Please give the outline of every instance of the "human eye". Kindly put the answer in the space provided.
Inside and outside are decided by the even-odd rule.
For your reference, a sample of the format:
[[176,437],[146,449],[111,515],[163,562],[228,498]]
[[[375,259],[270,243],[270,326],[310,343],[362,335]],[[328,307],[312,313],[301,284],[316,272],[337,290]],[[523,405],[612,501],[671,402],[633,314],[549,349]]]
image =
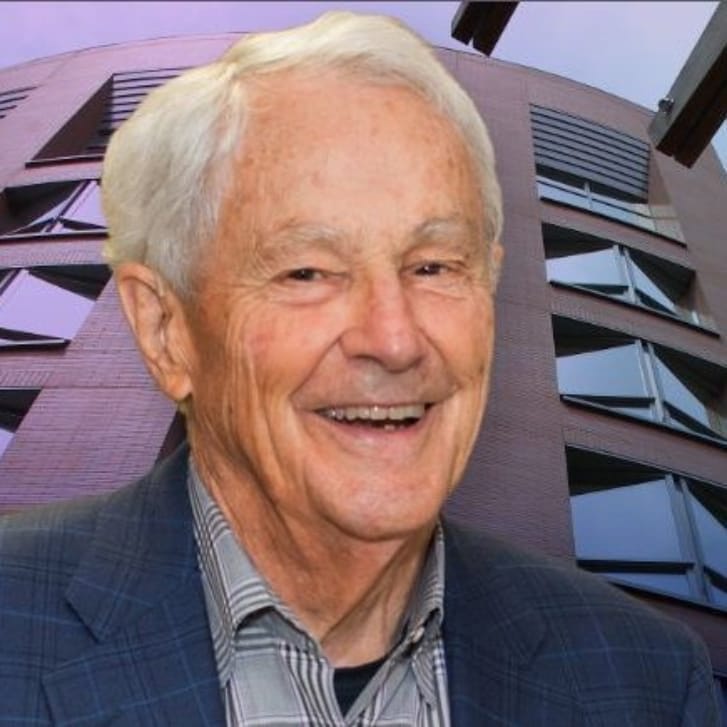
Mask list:
[[405,269],[405,273],[411,284],[417,289],[434,293],[458,294],[466,290],[471,286],[473,278],[473,272],[468,260],[464,256],[454,255],[449,255],[445,257],[436,257],[413,260]]
[[325,273],[318,269],[311,267],[302,267],[286,271],[283,276],[285,280],[299,282],[311,282],[320,281],[325,278]]
[[452,257],[453,258],[427,259],[412,262],[408,267],[409,274],[419,278],[432,278],[436,279],[437,284],[455,280],[467,276],[467,265],[466,261],[461,259]]
[[439,276],[451,271],[451,268],[446,263],[439,261],[432,261],[419,264],[415,266],[413,271],[416,276]]
[[341,289],[343,275],[329,265],[324,266],[304,265],[291,265],[282,269],[272,280],[273,285],[270,289],[279,300],[299,304],[322,302],[331,298]]

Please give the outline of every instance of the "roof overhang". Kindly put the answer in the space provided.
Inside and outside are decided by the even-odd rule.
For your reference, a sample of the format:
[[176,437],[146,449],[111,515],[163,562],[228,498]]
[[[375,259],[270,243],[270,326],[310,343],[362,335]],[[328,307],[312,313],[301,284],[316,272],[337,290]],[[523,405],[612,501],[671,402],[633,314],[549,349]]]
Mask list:
[[659,103],[659,108],[649,125],[649,135],[657,149],[687,167],[691,167],[707,146],[727,116],[727,2],[721,2],[709,22],[667,95]]
[[465,1],[460,3],[452,22],[451,36],[467,45],[472,42],[474,48],[486,55],[490,55],[519,2],[502,2],[498,1],[478,2]]

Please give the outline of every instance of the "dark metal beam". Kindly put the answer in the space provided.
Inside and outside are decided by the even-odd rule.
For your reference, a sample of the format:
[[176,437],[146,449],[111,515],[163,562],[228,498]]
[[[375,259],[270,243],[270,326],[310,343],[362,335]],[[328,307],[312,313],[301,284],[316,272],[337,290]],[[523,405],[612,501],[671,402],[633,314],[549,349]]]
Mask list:
[[674,82],[667,96],[659,102],[659,109],[653,118],[649,127],[649,134],[657,149],[686,166],[691,167],[704,150],[727,116],[727,2],[721,2]]
[[465,1],[460,3],[452,22],[451,36],[467,45],[472,41],[474,48],[486,55],[490,55],[519,2],[502,2],[498,1],[478,2]]

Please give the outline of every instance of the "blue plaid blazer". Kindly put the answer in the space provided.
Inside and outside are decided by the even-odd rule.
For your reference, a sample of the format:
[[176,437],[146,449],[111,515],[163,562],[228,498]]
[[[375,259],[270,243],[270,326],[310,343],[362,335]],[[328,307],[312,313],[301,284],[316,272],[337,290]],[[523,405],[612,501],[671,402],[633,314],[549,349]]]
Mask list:
[[[49,507],[0,520],[0,725],[31,726],[224,727],[224,716],[195,548],[191,511],[186,492],[186,449],[181,450],[134,485],[92,500]],[[684,628],[653,613],[594,578],[545,559],[520,552],[491,539],[445,523],[447,576],[444,632],[452,720],[454,727],[514,726],[717,727],[719,720],[708,659],[702,645]]]

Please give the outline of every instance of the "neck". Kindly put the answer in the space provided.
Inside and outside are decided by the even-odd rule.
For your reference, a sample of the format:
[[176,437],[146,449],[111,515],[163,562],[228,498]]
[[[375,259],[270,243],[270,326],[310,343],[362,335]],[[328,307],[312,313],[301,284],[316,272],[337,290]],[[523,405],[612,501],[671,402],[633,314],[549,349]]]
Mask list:
[[227,519],[241,545],[272,589],[293,612],[302,624],[319,643],[333,666],[352,666],[376,660],[387,653],[398,631],[409,599],[422,567],[435,523],[405,536],[373,542],[355,538],[326,522],[310,517],[281,513],[246,472],[241,476],[201,455],[194,459],[201,479]]

